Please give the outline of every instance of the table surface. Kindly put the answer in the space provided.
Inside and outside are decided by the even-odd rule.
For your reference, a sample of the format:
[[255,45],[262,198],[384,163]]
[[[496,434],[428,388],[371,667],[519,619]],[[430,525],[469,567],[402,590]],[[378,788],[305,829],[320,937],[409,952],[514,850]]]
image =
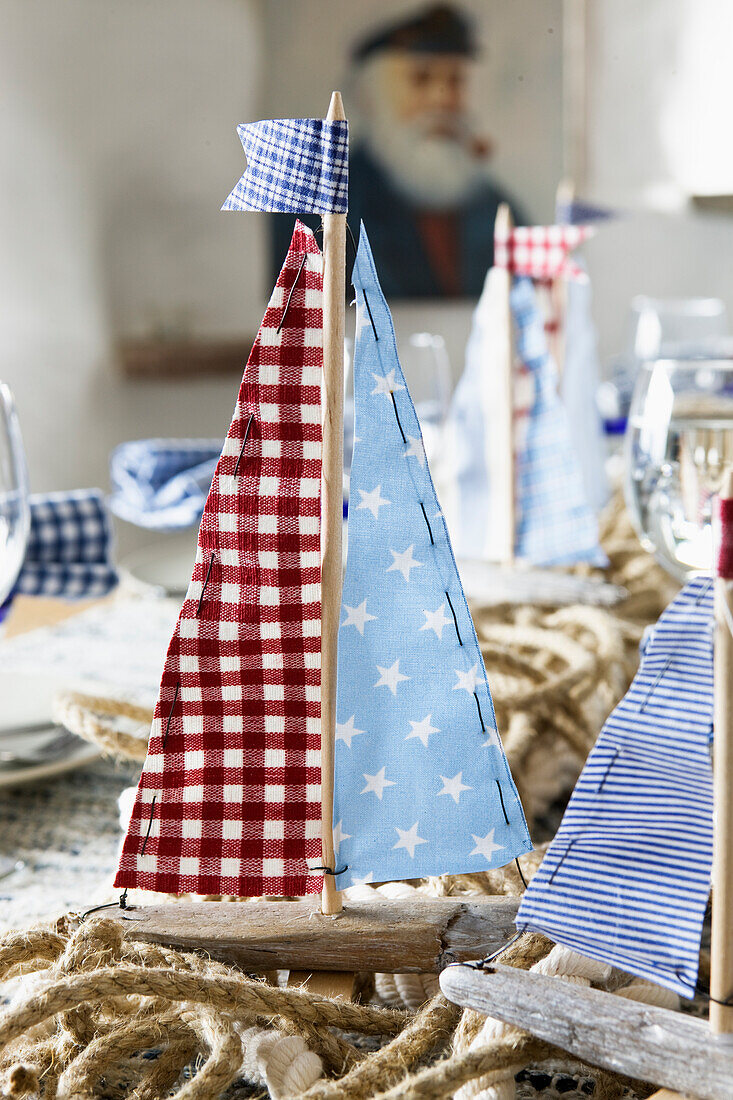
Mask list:
[[[21,928],[115,898],[112,884],[122,835],[119,824],[117,800],[123,788],[136,784],[140,766],[101,759],[92,764],[37,784],[0,790],[0,862],[20,863],[18,868],[0,879],[0,931]],[[95,601],[70,602],[50,599],[17,597],[5,625],[6,637],[55,623],[92,606]]]

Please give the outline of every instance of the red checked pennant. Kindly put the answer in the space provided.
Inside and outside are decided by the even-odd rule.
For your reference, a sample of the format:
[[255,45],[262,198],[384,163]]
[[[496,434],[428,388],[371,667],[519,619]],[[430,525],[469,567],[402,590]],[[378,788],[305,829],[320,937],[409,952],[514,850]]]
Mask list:
[[312,233],[299,222],[246,368],[232,422],[212,483],[201,525],[193,575],[166,660],[145,763],[115,885],[166,892],[246,896],[307,894],[321,890],[322,875],[307,868],[321,862],[320,679],[320,529],[322,316],[322,258]]
[[512,274],[528,276],[534,279],[553,279],[561,276],[583,280],[587,277],[582,267],[574,262],[569,255],[572,250],[595,233],[592,227],[575,225],[514,227],[507,235],[501,232],[495,234],[494,255],[495,266],[509,270]]

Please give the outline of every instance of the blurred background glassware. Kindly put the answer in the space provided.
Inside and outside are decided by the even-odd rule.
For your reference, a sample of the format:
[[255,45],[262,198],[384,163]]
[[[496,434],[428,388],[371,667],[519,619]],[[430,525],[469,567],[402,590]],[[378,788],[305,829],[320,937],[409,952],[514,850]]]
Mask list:
[[714,347],[716,342],[729,334],[728,320],[725,303],[719,298],[694,297],[686,298],[655,298],[639,294],[631,300],[631,312],[630,351],[638,363],[680,354],[697,354],[708,348]]
[[[410,335],[406,342],[400,342],[399,351],[400,361],[416,410],[421,427],[428,460],[432,462],[432,451],[439,445],[441,430],[449,409],[453,385],[450,361],[445,341],[441,335],[427,332],[417,332]],[[353,343],[348,338],[345,342],[344,468],[344,497],[348,500],[348,480],[353,450],[354,419],[352,363]]]
[[21,434],[12,393],[7,385],[0,383],[0,608],[12,591],[24,560],[29,531],[30,517],[27,469]]
[[441,430],[448,412],[453,388],[450,360],[445,341],[441,335],[427,332],[417,332],[412,334],[399,350],[401,364],[416,410],[422,431],[428,461],[432,462],[436,448],[440,446]]
[[733,341],[719,341],[715,355],[702,351],[642,362],[634,391],[625,442],[625,493],[632,520],[643,544],[671,574],[684,581],[697,572],[710,572],[713,564],[712,507],[726,465],[733,462]]
[[725,303],[721,299],[708,297],[672,298],[656,298],[638,294],[631,301],[629,313],[626,350],[611,359],[606,368],[606,377],[597,390],[597,404],[602,421],[606,443],[606,468],[610,483],[617,484],[623,475],[623,441],[638,375],[643,364],[653,360],[707,354],[714,357],[721,342],[728,337],[730,331]]

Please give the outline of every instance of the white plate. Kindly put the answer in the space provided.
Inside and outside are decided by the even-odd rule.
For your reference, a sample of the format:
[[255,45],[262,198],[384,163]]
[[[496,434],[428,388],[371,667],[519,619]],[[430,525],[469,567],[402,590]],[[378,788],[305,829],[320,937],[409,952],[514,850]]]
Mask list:
[[101,756],[101,749],[97,746],[79,739],[79,743],[60,759],[54,760],[25,768],[20,767],[0,769],[0,789],[5,789],[39,783],[85,766],[97,759]]
[[167,595],[174,596],[185,596],[192,573],[196,551],[198,529],[194,527],[185,531],[163,535],[156,541],[126,556],[118,565],[121,573],[146,586],[150,586]]
[[[11,738],[2,738],[2,730],[48,722],[52,727],[52,703],[57,687],[48,677],[0,671],[0,744],[3,750],[22,753],[24,749],[39,743],[39,733],[28,734],[27,740],[21,736]],[[83,766],[101,755],[101,748],[79,739],[78,743],[62,757],[23,768],[0,768],[0,789],[24,785],[41,781]]]

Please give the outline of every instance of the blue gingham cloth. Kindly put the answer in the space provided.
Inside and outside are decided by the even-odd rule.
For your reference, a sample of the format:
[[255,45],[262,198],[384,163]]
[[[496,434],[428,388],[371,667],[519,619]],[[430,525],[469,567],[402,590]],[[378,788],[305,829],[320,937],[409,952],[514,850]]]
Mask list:
[[117,573],[112,560],[112,532],[102,492],[96,488],[35,495],[30,496],[30,527],[25,559],[12,594],[67,598],[97,598],[108,594],[117,582]]
[[348,125],[346,121],[327,121],[320,118],[267,120],[239,125],[237,129],[247,158],[247,169],[220,209],[239,211],[248,210],[303,214],[308,213],[346,213],[348,204]]
[[114,450],[110,458],[110,475],[112,490],[108,505],[118,517],[137,526],[160,531],[182,530],[195,524],[200,520],[222,446],[223,440],[197,439],[146,439],[123,443]]
[[575,950],[691,997],[695,991],[702,926],[709,894],[712,857],[713,782],[710,753],[713,719],[713,579],[699,576],[687,584],[662,615],[645,645],[640,668],[627,694],[609,717],[584,767],[557,834],[523,898],[516,920],[519,927],[530,927]]
[[[526,373],[531,395],[523,432],[517,432],[515,555],[536,565],[564,565],[584,560],[602,566],[607,560],[598,543],[597,520],[586,499],[580,461],[573,448],[567,412],[557,392],[557,369],[548,351],[543,320],[531,280],[525,276],[513,278],[510,301],[518,357]],[[489,451],[496,397],[486,373],[491,367],[491,349],[496,338],[489,298],[494,291],[489,277],[477,308],[467,348],[465,369],[454,394],[446,425],[446,435],[451,451],[451,485],[449,493],[451,532],[457,553],[464,558],[485,558],[495,524]]]
[[355,440],[351,473],[347,560],[339,636],[334,815],[339,887],[366,882],[486,870],[503,865],[532,848],[523,812],[497,730],[487,676],[427,462],[417,417],[398,358],[391,316],[379,284],[363,225],[353,277],[357,300],[357,331],[354,359]]
[[584,560],[596,565],[606,565],[608,560],[598,544],[597,520],[587,502],[580,461],[572,445],[567,411],[558,394],[556,367],[548,351],[543,321],[531,280],[519,278],[514,280],[511,295],[511,307],[515,326],[517,353],[534,382],[534,403],[530,411],[524,442],[517,455],[517,476],[518,518],[516,538],[516,555],[539,565],[564,565]]
[[559,201],[556,205],[556,223],[566,225],[581,225],[602,222],[619,218],[619,212],[615,209],[588,202],[581,199],[572,199],[568,201]]

